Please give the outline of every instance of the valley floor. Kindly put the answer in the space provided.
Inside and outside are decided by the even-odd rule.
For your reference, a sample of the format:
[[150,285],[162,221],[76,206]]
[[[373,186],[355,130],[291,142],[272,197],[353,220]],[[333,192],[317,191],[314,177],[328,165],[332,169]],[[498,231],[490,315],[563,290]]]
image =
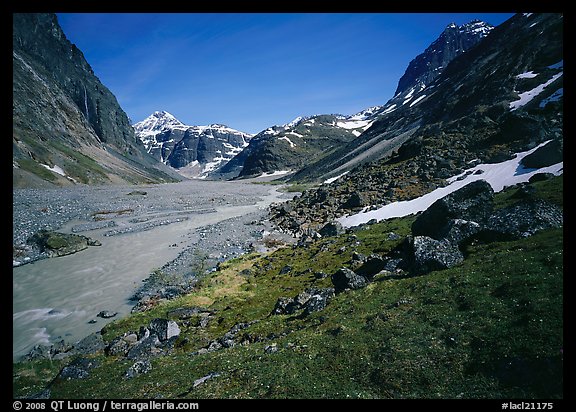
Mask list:
[[[191,180],[174,184],[131,186],[74,187],[56,189],[15,189],[13,193],[13,243],[19,254],[14,258],[13,281],[13,338],[15,359],[27,353],[35,344],[50,344],[62,339],[72,343],[100,329],[108,322],[128,314],[136,302],[131,299],[151,273],[160,270],[172,279],[197,276],[197,271],[210,269],[219,262],[246,252],[250,244],[261,240],[267,228],[265,221],[266,206],[283,195],[269,185]],[[26,240],[41,229],[85,235],[100,242],[101,246],[91,247],[70,255],[42,259],[42,254],[27,245]],[[108,319],[96,317],[101,310],[118,314]]]

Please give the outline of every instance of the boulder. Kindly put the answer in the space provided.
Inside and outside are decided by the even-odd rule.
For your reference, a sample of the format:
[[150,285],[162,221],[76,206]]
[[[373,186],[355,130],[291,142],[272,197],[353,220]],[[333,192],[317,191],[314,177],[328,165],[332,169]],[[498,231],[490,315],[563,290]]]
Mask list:
[[358,289],[366,286],[367,282],[366,278],[357,274],[353,271],[347,268],[341,268],[331,276],[331,279],[335,289],[335,292],[338,293],[348,289]]
[[97,314],[97,318],[98,317],[106,319],[114,317],[119,313],[115,312],[104,310],[106,311],[101,311]]
[[441,236],[441,238],[446,240],[451,243],[457,246],[463,245],[471,239],[478,233],[482,230],[482,226],[478,223],[473,221],[469,221],[461,219],[454,219],[449,221],[444,230],[446,231]]
[[345,230],[341,223],[336,221],[332,221],[334,222],[329,222],[321,228],[318,232],[322,237],[325,237],[338,236],[346,232],[345,231]]
[[105,345],[106,346],[101,334],[98,332],[94,332],[96,333],[91,334],[84,338],[74,345],[74,348],[70,351],[76,354],[81,354],[86,355],[95,353],[105,349]]
[[114,356],[118,355],[125,356],[131,348],[133,346],[138,342],[138,336],[134,333],[128,332],[113,340],[106,346],[105,351],[106,355],[110,356]]
[[280,297],[276,303],[274,308],[271,313],[272,315],[293,314],[299,310],[303,310],[303,315],[306,316],[314,312],[322,310],[326,307],[335,292],[334,288],[308,288],[293,298]]
[[385,269],[387,261],[381,257],[377,255],[370,255],[360,267],[355,270],[355,273],[364,277],[371,279],[375,275],[384,269]]
[[436,201],[427,209],[419,215],[412,225],[412,234],[415,236],[427,236],[438,240],[444,237],[448,231],[447,227],[453,219],[461,219],[476,222],[481,224],[486,221],[493,211],[493,200],[494,192],[490,184],[483,180],[477,180],[446,196]]
[[180,334],[180,329],[178,325],[175,321],[160,318],[156,318],[151,321],[149,327],[150,333],[156,335],[161,342],[165,341]]
[[353,209],[362,207],[366,206],[366,201],[364,197],[361,193],[357,192],[355,192],[339,207],[342,209]]
[[304,310],[303,314],[306,316],[314,312],[320,311],[324,309],[328,304],[330,300],[334,297],[335,292],[334,288],[312,288],[306,290],[310,297],[304,305]]
[[541,173],[536,173],[529,178],[528,182],[531,183],[548,180],[556,176],[552,173],[539,172]]
[[158,348],[161,344],[156,334],[146,334],[148,335],[142,338],[133,346],[129,350],[126,355],[126,358],[131,359],[135,359],[140,360],[149,358],[149,357],[157,355],[161,353],[161,350]]
[[523,238],[532,235],[540,230],[552,228],[560,228],[563,224],[563,213],[560,208],[550,203],[541,200],[533,199],[526,199],[515,204],[497,211],[490,218],[486,226],[485,237],[495,235],[496,239],[500,238],[511,239]]
[[98,366],[99,364],[98,360],[81,357],[76,359],[66,366],[61,370],[58,376],[59,378],[68,380],[75,379],[84,379],[88,377],[90,373],[90,370]]
[[549,142],[523,158],[520,163],[527,168],[532,168],[536,169],[553,165],[563,161],[563,140],[557,139]]
[[449,268],[463,261],[464,257],[462,253],[457,246],[447,240],[438,240],[425,236],[415,236],[412,240],[411,245],[413,257],[412,264],[412,272],[417,274],[426,273],[435,270],[440,270]]
[[147,373],[152,370],[152,366],[149,360],[143,359],[145,360],[140,360],[136,362],[126,371],[125,376],[124,374],[125,379],[131,379],[139,375]]
[[73,234],[68,234],[46,230],[42,230],[31,236],[27,241],[27,243],[39,248],[41,252],[45,252],[50,257],[62,256],[72,254],[85,249],[89,246],[89,242],[90,238],[81,235]]

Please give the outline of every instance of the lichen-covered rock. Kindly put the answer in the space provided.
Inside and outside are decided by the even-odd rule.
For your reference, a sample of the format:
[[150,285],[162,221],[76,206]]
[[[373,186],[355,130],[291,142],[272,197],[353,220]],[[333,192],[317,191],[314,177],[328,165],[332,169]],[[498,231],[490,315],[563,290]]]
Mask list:
[[156,318],[151,321],[149,327],[150,333],[157,335],[159,340],[162,342],[176,336],[179,336],[180,332],[180,329],[177,323],[174,321],[166,319]]
[[152,370],[152,366],[149,360],[143,359],[145,360],[139,360],[132,365],[126,372],[124,376],[127,379],[131,379],[139,375],[147,373]]
[[63,368],[60,372],[58,376],[59,378],[68,380],[75,379],[84,379],[88,377],[90,373],[90,370],[98,366],[99,364],[98,360],[81,357],[73,361],[68,365]]
[[532,235],[540,230],[552,228],[557,228],[563,226],[563,213],[560,208],[550,203],[539,200],[526,199],[516,204],[497,211],[490,218],[486,226],[487,231],[487,235],[494,234],[498,237],[511,238],[523,238]]
[[331,279],[335,289],[335,292],[338,293],[348,289],[358,289],[366,286],[367,282],[366,278],[357,274],[353,271],[347,268],[341,268],[331,276]]
[[41,252],[45,252],[50,257],[62,256],[72,254],[85,249],[90,245],[95,243],[93,240],[85,236],[74,234],[68,234],[52,231],[42,230],[31,236],[27,241],[27,243],[38,248]]
[[483,180],[477,180],[446,196],[436,201],[417,218],[412,225],[412,234],[415,236],[427,236],[438,240],[444,237],[447,231],[447,227],[452,220],[459,219],[481,223],[485,222],[493,212],[493,200],[494,192],[490,184]]
[[271,314],[276,315],[289,314],[293,314],[300,310],[304,310],[302,315],[306,316],[313,312],[323,310],[328,304],[330,299],[334,296],[335,290],[334,288],[308,288],[293,298],[280,297],[271,313]]
[[449,268],[463,261],[464,257],[462,253],[457,246],[447,240],[438,240],[425,236],[415,236],[411,243],[413,257],[412,268],[412,272],[417,273],[424,273],[436,270],[440,270]]

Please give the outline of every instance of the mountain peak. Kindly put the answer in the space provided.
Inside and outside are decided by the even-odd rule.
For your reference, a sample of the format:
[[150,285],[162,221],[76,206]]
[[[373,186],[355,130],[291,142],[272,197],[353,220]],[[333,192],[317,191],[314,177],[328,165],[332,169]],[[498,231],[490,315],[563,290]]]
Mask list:
[[435,39],[427,49],[411,61],[406,71],[399,81],[395,96],[417,86],[428,86],[454,58],[463,53],[475,45],[485,37],[494,27],[487,23],[477,19],[460,26],[453,22],[447,25],[445,29],[436,40]]

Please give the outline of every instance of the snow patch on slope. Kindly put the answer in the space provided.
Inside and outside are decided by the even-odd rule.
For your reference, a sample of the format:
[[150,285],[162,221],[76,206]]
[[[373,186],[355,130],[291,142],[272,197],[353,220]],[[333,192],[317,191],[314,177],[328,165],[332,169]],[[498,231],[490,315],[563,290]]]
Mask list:
[[395,217],[401,217],[424,211],[437,200],[455,191],[476,180],[485,180],[490,184],[495,192],[499,192],[505,187],[528,181],[533,174],[544,172],[560,175],[563,171],[563,161],[551,166],[538,169],[528,169],[520,164],[522,159],[547,143],[548,141],[528,151],[517,153],[515,158],[497,164],[480,164],[460,174],[448,179],[449,185],[435,190],[416,199],[391,203],[375,210],[362,212],[337,219],[344,227],[356,226],[367,222],[372,219],[383,220]]

